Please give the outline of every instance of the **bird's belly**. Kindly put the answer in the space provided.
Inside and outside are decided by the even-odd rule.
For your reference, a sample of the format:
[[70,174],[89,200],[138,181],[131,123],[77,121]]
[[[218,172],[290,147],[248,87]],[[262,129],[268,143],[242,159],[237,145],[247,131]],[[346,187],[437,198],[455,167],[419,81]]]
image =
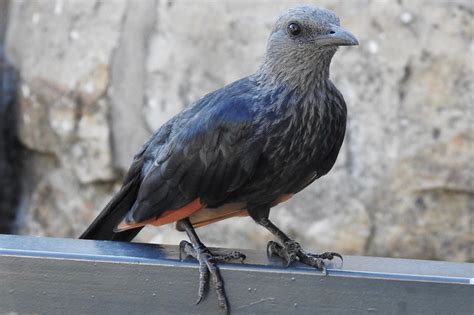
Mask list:
[[218,207],[214,208],[204,208],[195,213],[189,217],[190,223],[195,227],[200,227],[214,222],[233,217],[238,216],[247,216],[246,204],[242,202],[235,202],[231,203],[228,203]]
[[[194,213],[188,218],[193,226],[195,228],[199,227],[222,220],[233,217],[240,216],[248,216],[247,204],[242,202],[235,202],[231,203],[228,203],[218,207],[214,208],[204,208]],[[274,201],[272,205],[273,206],[286,201],[291,198],[294,194],[283,194]]]

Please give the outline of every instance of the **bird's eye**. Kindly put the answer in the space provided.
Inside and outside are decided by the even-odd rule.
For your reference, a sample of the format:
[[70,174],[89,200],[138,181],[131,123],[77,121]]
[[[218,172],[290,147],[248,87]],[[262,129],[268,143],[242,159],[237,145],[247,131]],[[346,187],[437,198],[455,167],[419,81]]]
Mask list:
[[288,24],[288,32],[293,36],[298,36],[301,32],[301,26],[297,23],[293,23],[295,22]]

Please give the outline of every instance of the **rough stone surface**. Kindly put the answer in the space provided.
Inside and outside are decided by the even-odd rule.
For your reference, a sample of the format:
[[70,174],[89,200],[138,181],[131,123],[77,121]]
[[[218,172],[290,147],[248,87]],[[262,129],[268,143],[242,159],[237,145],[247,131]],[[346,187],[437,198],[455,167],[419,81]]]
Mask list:
[[115,166],[123,171],[128,169],[131,158],[137,151],[137,144],[145,142],[152,130],[148,129],[144,121],[143,105],[146,101],[145,91],[146,79],[145,59],[148,53],[148,41],[153,31],[153,27],[156,20],[156,3],[152,0],[145,0],[141,1],[131,1],[127,3],[127,14],[122,17],[121,36],[114,53],[110,69],[112,80],[109,92],[109,96],[113,106],[111,113],[111,123]]
[[114,184],[119,178],[114,167],[111,145],[111,131],[109,119],[111,105],[107,94],[109,87],[112,54],[120,37],[121,25],[125,10],[125,2],[77,1],[55,1],[33,2],[11,1],[6,43],[7,56],[17,68],[21,77],[19,101],[19,135],[22,143],[28,151],[25,194],[23,205],[20,210],[19,223],[22,232],[46,235],[75,236],[95,214],[87,212],[103,206],[112,193]]
[[[278,14],[297,3],[288,1],[140,1],[49,1],[40,2],[12,1],[7,37],[8,56],[22,76],[19,116],[21,141],[28,150],[29,184],[22,218],[23,233],[76,237],[117,189],[131,158],[151,132],[191,102],[208,92],[255,71],[263,55],[268,34]],[[348,132],[337,163],[331,172],[288,202],[273,209],[271,216],[279,226],[309,249],[339,251],[343,253],[469,261],[473,261],[474,185],[473,95],[474,9],[471,1],[338,1],[320,0],[317,4],[338,12],[343,25],[359,38],[361,46],[341,49],[333,60],[332,79],[345,96],[349,111]],[[263,247],[272,236],[246,217],[221,222],[198,230],[206,244],[246,248]],[[170,226],[144,230],[139,240],[176,244],[183,236]]]
[[21,146],[18,140],[17,129],[16,85],[18,80],[16,71],[8,61],[5,55],[5,35],[8,23],[8,11],[9,3],[5,1],[0,1],[0,233],[13,233],[16,229],[16,209],[19,204],[21,196]]

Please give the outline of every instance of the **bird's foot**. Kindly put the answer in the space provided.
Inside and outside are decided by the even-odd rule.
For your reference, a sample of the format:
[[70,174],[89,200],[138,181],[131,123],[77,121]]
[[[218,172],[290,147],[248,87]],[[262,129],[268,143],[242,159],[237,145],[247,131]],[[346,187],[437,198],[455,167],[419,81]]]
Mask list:
[[196,248],[190,243],[183,240],[180,244],[180,260],[182,252],[186,255],[195,258],[199,263],[199,270],[200,274],[197,304],[201,302],[207,292],[209,280],[209,274],[211,275],[213,280],[219,303],[219,306],[228,312],[228,301],[225,293],[223,280],[219,270],[216,264],[222,262],[228,262],[232,260],[240,260],[242,263],[246,256],[242,253],[237,251],[233,251],[229,253],[213,254],[207,247],[203,246]]
[[331,260],[335,257],[339,257],[342,261],[343,259],[341,255],[337,253],[333,252],[325,252],[321,254],[314,254],[308,253],[302,249],[300,244],[293,240],[289,240],[282,245],[278,243],[273,241],[269,241],[267,248],[267,253],[270,255],[275,255],[280,257],[285,260],[288,266],[295,261],[299,261],[305,264],[322,270],[323,274],[327,274],[326,264],[325,266],[324,260]]

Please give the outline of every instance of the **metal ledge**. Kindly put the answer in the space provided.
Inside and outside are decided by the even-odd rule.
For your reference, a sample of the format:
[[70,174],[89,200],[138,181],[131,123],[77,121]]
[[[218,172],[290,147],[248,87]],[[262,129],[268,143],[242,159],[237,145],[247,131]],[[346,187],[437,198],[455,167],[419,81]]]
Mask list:
[[[95,314],[177,314],[220,314],[212,286],[206,299],[198,306],[193,305],[197,297],[198,265],[192,260],[180,261],[176,246],[20,236],[0,235],[0,313]],[[233,314],[321,314],[356,314],[361,313],[408,314],[474,314],[474,264],[368,257],[346,256],[343,265],[338,261],[330,263],[327,276],[302,264],[284,269],[279,259],[267,258],[264,251],[244,250],[248,257],[245,264],[221,264],[221,269]]]

